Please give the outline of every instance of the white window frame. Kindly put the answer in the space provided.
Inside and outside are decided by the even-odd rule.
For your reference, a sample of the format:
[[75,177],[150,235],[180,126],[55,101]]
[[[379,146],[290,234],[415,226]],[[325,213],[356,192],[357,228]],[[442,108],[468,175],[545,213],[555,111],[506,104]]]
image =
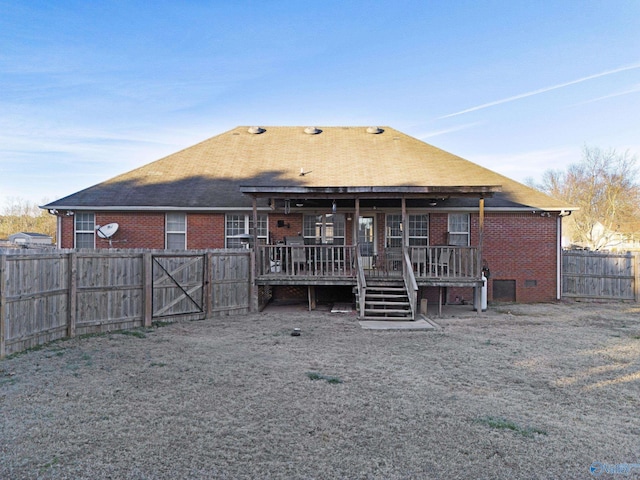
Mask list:
[[402,223],[402,213],[388,213],[385,218],[385,248],[402,248],[402,240],[403,234],[401,225]]
[[306,214],[303,217],[303,236],[306,244],[311,245],[319,244],[330,245],[345,245],[346,239],[346,222],[345,215],[341,213],[335,214],[316,214],[318,215]]
[[[225,215],[225,248],[253,248],[253,230],[252,226],[253,220],[253,214],[237,213],[229,213]],[[263,245],[268,243],[268,214],[258,214],[258,242]],[[229,222],[231,221],[238,222],[238,227],[234,233],[230,233]],[[233,235],[247,235],[246,240],[235,237]],[[235,217],[232,221],[231,217]]]
[[[413,213],[407,215],[408,224],[408,242],[409,246],[429,246],[429,218],[428,214],[423,214]],[[402,222],[402,215],[398,213],[391,213],[386,215],[385,244],[387,247],[398,248],[402,247],[402,242],[404,225],[400,226]],[[416,234],[416,227],[418,219],[422,220],[426,220],[426,235]]]
[[[74,216],[74,248],[82,248],[95,249],[95,213],[91,212],[76,212]],[[92,245],[90,246],[82,245],[84,246],[78,246],[78,235],[86,236],[91,235],[92,239]],[[84,228],[78,228],[79,221]],[[89,219],[84,220],[85,216]]]
[[[187,242],[187,214],[183,212],[167,212],[165,215],[165,248],[173,250],[186,250]],[[179,248],[169,246],[169,236],[177,238],[178,235],[182,235],[184,240],[183,245]],[[179,229],[175,227],[177,223],[182,223]],[[182,220],[181,222],[176,221],[178,216],[180,216]],[[170,217],[174,217],[174,219],[170,219]]]
[[[448,213],[448,242],[450,245],[461,246],[465,247],[470,245],[470,235],[471,219],[469,213]],[[461,238],[466,236],[466,241],[452,241],[453,238]],[[454,219],[457,217],[461,219],[465,217],[465,221],[461,222]],[[466,221],[466,231],[460,228]]]
[[[409,246],[429,246],[429,236],[430,220],[428,214],[409,214],[408,217],[409,227],[408,236]],[[422,234],[423,232],[416,229],[419,220],[421,224],[424,220],[426,223],[426,235]]]

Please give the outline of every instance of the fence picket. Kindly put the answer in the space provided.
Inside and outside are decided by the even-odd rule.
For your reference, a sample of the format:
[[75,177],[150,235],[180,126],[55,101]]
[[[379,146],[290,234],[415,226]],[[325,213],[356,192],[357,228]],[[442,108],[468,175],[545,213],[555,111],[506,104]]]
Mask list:
[[[205,302],[204,312],[197,317],[240,314],[250,311],[249,251],[212,250],[176,252],[175,251],[115,250],[62,250],[54,252],[0,252],[0,358],[52,340],[78,335],[151,325],[153,312],[153,254],[161,255],[169,271],[175,272],[177,280],[184,282],[184,288],[191,293],[198,293],[192,278],[199,278],[207,290],[196,300]],[[164,320],[189,319],[193,317],[174,307],[182,301],[165,285],[161,285],[160,298],[164,298],[165,304],[155,305],[162,311]],[[201,260],[189,263],[190,256]],[[218,268],[218,264],[231,268]]]
[[638,301],[638,273],[639,267],[638,262],[640,255],[631,253],[617,254],[604,252],[576,251],[562,251],[562,296],[568,298],[600,299],[605,300],[633,300]]

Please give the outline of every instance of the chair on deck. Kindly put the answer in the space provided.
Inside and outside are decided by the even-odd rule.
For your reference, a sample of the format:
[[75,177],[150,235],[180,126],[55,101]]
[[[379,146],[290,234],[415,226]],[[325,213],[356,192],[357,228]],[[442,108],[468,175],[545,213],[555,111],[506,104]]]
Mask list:
[[385,265],[387,272],[402,271],[402,248],[396,247],[386,247],[385,252],[386,260]]
[[414,269],[418,276],[422,276],[426,274],[427,266],[426,252],[426,248],[411,248],[411,262]]
[[438,256],[436,264],[436,275],[441,276],[449,274],[449,266],[451,258],[452,252],[453,252],[451,248],[441,248],[438,253]]
[[291,246],[291,256],[290,263],[293,269],[294,274],[306,268],[307,261],[306,254],[304,246],[304,237],[285,237],[285,241],[286,245]]

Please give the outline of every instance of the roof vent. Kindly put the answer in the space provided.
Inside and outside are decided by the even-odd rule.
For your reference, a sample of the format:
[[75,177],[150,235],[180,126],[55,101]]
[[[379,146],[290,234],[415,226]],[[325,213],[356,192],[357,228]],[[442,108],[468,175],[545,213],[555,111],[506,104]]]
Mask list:
[[379,134],[383,132],[384,130],[376,126],[371,126],[373,127],[368,127],[366,131],[371,134]]
[[304,132],[311,135],[315,135],[320,133],[323,131],[315,127],[308,127],[304,129]]
[[255,134],[260,134],[266,131],[266,130],[261,127],[257,126],[253,126],[248,129],[248,133]]

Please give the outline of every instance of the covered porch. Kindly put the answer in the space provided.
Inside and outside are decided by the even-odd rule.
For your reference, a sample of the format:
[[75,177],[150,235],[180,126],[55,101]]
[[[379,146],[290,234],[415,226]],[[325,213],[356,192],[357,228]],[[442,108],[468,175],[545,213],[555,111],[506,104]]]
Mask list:
[[[379,188],[243,187],[241,191],[253,197],[253,218],[256,225],[258,216],[258,198],[267,197],[272,211],[278,212],[279,205],[284,205],[282,213],[288,215],[286,222],[278,221],[278,226],[285,224],[288,229],[290,219],[325,211],[328,215],[341,213],[350,222],[345,222],[347,233],[326,243],[300,233],[269,244],[260,244],[255,233],[253,240],[255,254],[253,267],[256,286],[299,285],[308,287],[310,307],[313,301],[314,286],[352,285],[360,318],[380,318],[415,319],[419,312],[418,293],[420,287],[440,287],[440,309],[442,305],[442,289],[446,287],[475,287],[475,303],[480,305],[480,292],[482,285],[482,242],[484,223],[484,198],[492,195],[500,187],[488,186],[483,187],[451,187],[445,191],[440,188],[417,187]],[[415,211],[426,217],[430,213],[441,213],[430,199],[436,197],[442,199],[452,197],[476,197],[477,203],[474,242],[472,246],[445,244],[429,245],[427,237],[422,244],[410,236],[410,221],[415,223]],[[389,227],[391,216],[396,223]],[[376,214],[376,205],[384,205],[384,211],[379,206]],[[372,218],[379,217],[378,226]]]

